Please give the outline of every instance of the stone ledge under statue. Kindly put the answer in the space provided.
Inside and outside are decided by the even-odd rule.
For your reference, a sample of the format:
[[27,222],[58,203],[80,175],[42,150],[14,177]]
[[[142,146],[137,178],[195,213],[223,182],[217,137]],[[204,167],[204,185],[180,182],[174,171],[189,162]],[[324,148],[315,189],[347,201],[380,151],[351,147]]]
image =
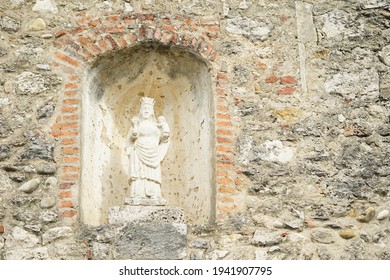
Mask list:
[[185,214],[182,208],[171,206],[143,206],[126,205],[110,207],[108,215],[108,226],[119,229],[115,231],[115,242],[112,247],[114,259],[134,259],[157,260],[167,260],[184,259],[187,254],[187,225],[185,222]]
[[114,206],[109,209],[108,218],[108,224],[128,223],[132,222],[147,223],[161,223],[168,224],[166,223],[182,224],[186,224],[184,211],[182,208],[170,206],[140,206],[126,205],[124,206]]

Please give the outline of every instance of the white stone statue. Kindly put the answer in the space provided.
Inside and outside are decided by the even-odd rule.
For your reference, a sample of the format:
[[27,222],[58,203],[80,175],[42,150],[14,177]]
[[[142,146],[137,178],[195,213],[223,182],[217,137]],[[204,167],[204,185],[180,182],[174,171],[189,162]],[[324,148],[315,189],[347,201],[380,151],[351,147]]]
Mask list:
[[132,126],[128,133],[127,140],[127,153],[129,157],[130,193],[130,198],[125,198],[125,204],[136,205],[165,205],[167,201],[161,196],[161,163],[165,156],[169,145],[169,141],[170,129],[164,117],[160,116],[157,121],[154,114],[154,99],[146,97],[141,98],[141,105],[139,113],[139,117],[132,118]]

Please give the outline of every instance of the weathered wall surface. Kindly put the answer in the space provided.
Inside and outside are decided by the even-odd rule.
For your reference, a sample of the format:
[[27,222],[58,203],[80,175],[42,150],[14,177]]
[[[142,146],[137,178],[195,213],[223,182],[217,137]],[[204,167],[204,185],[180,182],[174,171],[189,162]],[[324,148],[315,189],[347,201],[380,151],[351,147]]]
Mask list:
[[[59,41],[97,25],[94,20],[116,15],[155,15],[166,20],[165,31],[176,29],[169,22],[179,16],[187,19],[194,31],[201,24],[219,57],[211,67],[218,68],[213,77],[216,113],[216,224],[189,226],[187,258],[194,259],[389,259],[390,239],[389,202],[390,190],[390,6],[386,0],[311,1],[223,0],[176,1],[130,0],[102,1],[6,0],[0,2],[0,259],[103,259],[129,257],[126,240],[125,228],[122,232],[111,226],[86,227],[79,223],[79,189],[75,189],[80,169],[73,163],[79,160],[80,127],[74,120],[80,118],[82,111],[71,111],[80,100],[73,86],[84,77],[58,65],[58,58],[65,64],[76,64],[77,60],[54,56]],[[61,138],[54,132],[61,130]]]

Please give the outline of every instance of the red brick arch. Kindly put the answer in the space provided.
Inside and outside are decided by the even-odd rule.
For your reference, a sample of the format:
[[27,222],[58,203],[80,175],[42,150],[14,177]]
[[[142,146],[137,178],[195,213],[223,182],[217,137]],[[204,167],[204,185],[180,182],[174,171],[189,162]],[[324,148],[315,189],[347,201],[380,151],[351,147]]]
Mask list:
[[80,128],[82,77],[84,70],[91,66],[99,57],[107,53],[133,47],[139,44],[147,42],[155,42],[165,45],[174,45],[183,47],[200,56],[209,64],[214,93],[216,138],[216,207],[217,219],[223,219],[226,213],[234,212],[237,208],[235,197],[238,191],[239,180],[234,162],[236,131],[233,126],[230,111],[230,106],[233,102],[228,94],[229,82],[228,76],[225,72],[221,72],[219,65],[220,55],[214,43],[218,41],[218,35],[220,30],[219,21],[211,18],[202,18],[192,19],[183,17],[158,14],[125,14],[107,16],[103,18],[93,19],[87,17],[77,20],[78,27],[71,30],[60,30],[55,35],[56,39],[54,43],[54,67],[64,78],[64,87],[57,99],[56,119],[51,132],[53,136],[57,141],[56,152],[59,169],[58,174],[60,182],[59,187],[59,207],[64,218],[76,221],[78,212],[80,180]]

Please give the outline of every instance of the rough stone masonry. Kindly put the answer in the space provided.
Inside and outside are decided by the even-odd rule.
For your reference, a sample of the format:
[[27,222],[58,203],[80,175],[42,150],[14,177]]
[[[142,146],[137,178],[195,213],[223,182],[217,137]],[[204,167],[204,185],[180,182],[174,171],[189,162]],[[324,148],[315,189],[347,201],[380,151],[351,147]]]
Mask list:
[[[305,1],[203,0],[162,1],[158,0],[3,0],[0,4],[0,259],[113,259],[138,258],[133,253],[138,244],[134,236],[148,242],[159,240],[165,236],[149,236],[149,224],[120,226],[116,224],[84,225],[79,218],[80,129],[79,86],[83,76],[73,69],[92,60],[103,50],[114,53],[116,48],[148,39],[169,44],[184,44],[182,33],[196,38],[187,44],[204,56],[212,67],[213,96],[215,96],[216,142],[215,222],[204,224],[189,224],[186,232],[178,227],[162,224],[159,228],[175,234],[175,244],[170,244],[181,254],[159,251],[158,258],[211,259],[390,259],[390,5],[388,0],[309,0]],[[158,255],[144,247],[143,257]],[[60,46],[67,56],[55,55]],[[136,37],[119,37],[130,32]]]

